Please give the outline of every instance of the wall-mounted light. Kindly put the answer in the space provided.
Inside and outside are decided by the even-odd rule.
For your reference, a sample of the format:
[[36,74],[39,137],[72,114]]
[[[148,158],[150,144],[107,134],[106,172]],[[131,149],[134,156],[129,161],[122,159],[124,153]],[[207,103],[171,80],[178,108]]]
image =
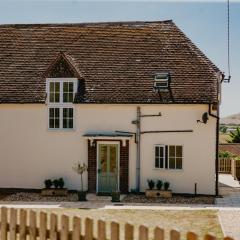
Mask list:
[[197,122],[200,122],[206,124],[209,118],[208,119],[208,114],[206,111],[204,114],[203,112],[202,119],[203,120],[197,120]]

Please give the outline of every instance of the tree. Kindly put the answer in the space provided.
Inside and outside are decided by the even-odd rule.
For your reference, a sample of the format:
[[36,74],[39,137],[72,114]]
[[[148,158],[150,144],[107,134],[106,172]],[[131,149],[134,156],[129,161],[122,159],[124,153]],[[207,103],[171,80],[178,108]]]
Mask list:
[[240,128],[238,127],[237,126],[236,131],[233,132],[232,130],[230,133],[230,137],[232,139],[227,141],[230,143],[240,143]]

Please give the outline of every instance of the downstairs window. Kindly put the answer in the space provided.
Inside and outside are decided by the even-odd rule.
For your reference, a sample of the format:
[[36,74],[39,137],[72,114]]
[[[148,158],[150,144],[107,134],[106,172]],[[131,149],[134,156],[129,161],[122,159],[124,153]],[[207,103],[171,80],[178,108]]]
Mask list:
[[179,145],[156,145],[155,148],[155,160],[154,164],[156,169],[182,169],[183,155],[183,146]]

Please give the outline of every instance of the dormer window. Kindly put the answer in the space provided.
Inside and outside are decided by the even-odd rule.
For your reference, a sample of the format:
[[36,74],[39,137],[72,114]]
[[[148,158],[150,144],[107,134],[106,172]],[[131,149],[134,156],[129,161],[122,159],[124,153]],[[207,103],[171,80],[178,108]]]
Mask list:
[[74,108],[73,103],[75,94],[77,91],[77,78],[47,78],[46,90],[47,94],[48,112],[48,128],[52,130],[70,130],[74,128]]
[[161,91],[161,90],[165,91],[168,90],[169,87],[170,75],[169,73],[156,73],[154,77],[154,89],[158,90],[156,91]]

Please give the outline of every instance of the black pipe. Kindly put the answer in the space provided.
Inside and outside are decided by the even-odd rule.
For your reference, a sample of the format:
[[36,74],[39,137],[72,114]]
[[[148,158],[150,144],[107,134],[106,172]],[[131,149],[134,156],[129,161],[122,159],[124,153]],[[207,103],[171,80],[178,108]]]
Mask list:
[[180,132],[178,133],[185,132],[193,132],[193,130],[164,130],[160,131],[142,131],[141,134],[150,133],[177,133]]
[[219,115],[219,103],[217,106],[217,115],[212,114],[211,111],[211,105],[209,104],[208,112],[210,116],[211,116],[217,119],[216,124],[216,145],[215,162],[215,171],[216,175],[215,188],[215,195],[218,196],[219,194],[218,184],[219,178],[218,172],[219,164],[218,158],[219,144],[219,118],[220,120]]

